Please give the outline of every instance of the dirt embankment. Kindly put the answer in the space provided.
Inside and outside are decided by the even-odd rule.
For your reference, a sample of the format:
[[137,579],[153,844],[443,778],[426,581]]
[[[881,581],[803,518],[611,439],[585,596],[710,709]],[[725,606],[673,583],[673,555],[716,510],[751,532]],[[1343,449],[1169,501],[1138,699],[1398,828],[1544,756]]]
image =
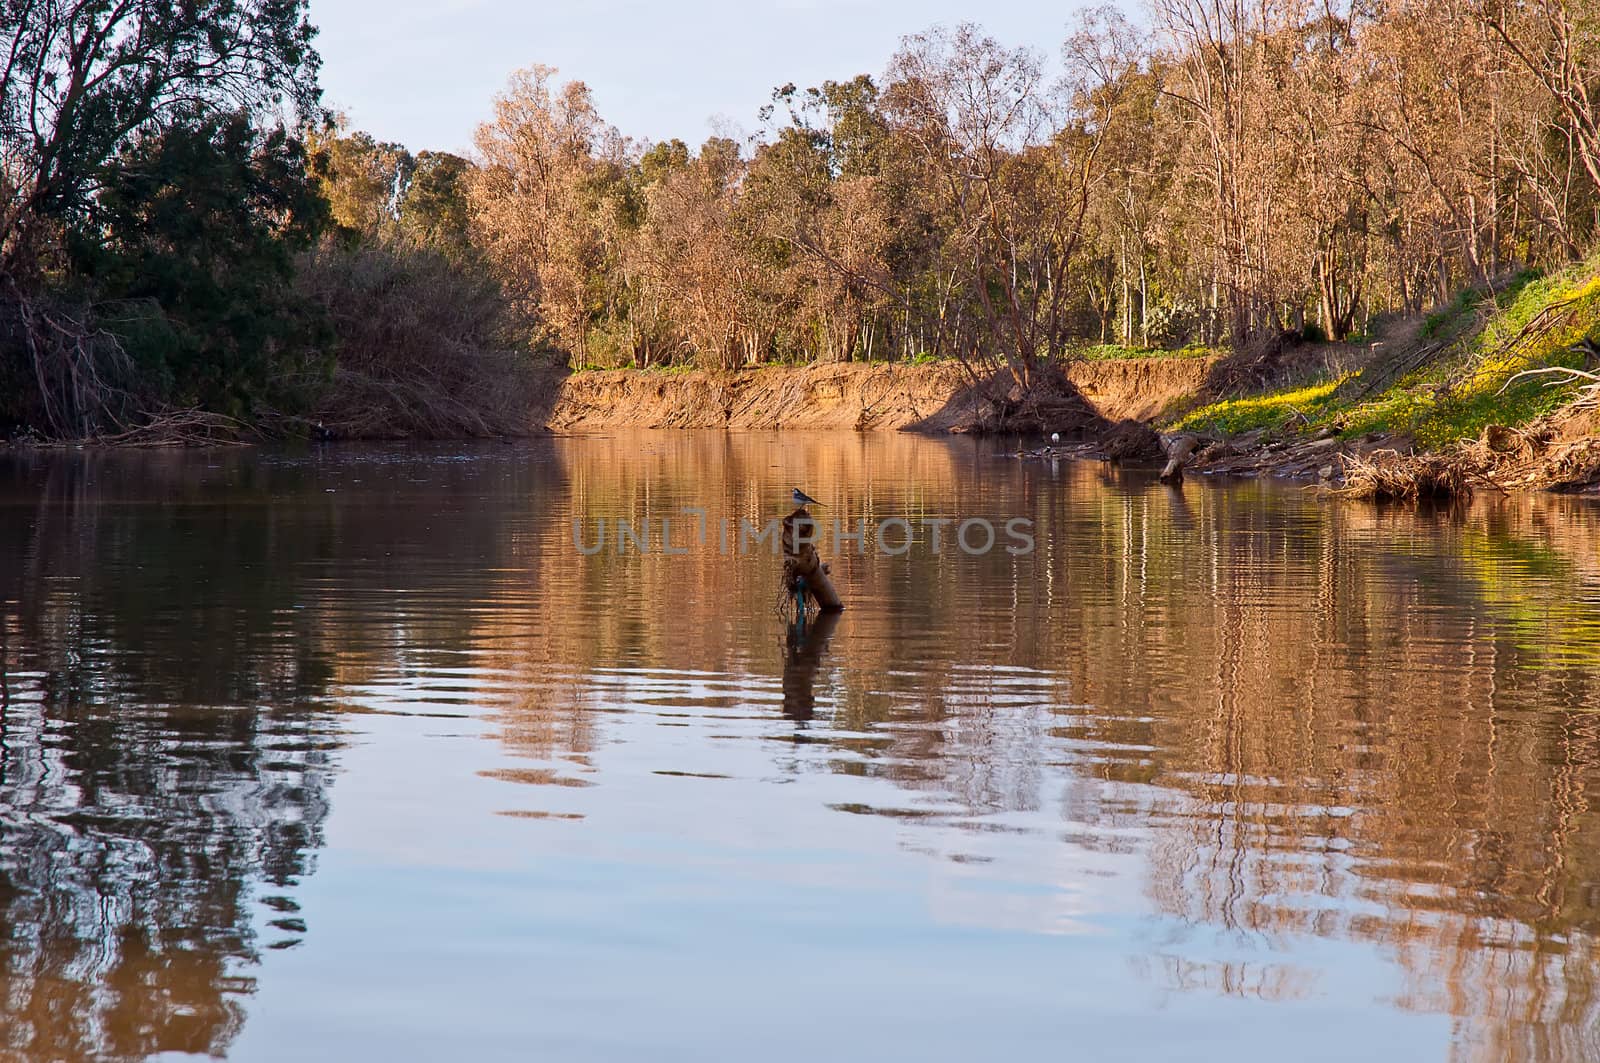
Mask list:
[[1099,360],[1074,363],[1067,368],[1067,376],[1096,409],[1109,420],[1153,420],[1177,401],[1190,398],[1200,393],[1219,359],[1215,356],[1198,357],[1151,357]]
[[546,423],[553,430],[570,431],[626,427],[767,429],[778,428],[898,429],[926,425],[932,430],[957,424],[960,411],[950,408],[964,400],[967,381],[959,366],[951,364],[919,366],[829,364],[798,367],[775,366],[743,371],[678,370],[670,371],[604,370],[575,373],[563,379]]
[[[545,424],[553,430],[574,432],[621,427],[654,427],[758,429],[792,428],[870,430],[968,431],[980,418],[983,401],[960,365],[946,362],[922,365],[864,364],[822,364],[725,372],[608,370],[575,373],[557,382]],[[1101,416],[1111,421],[1152,418],[1169,404],[1198,390],[1211,366],[1212,358],[1140,358],[1073,363],[1065,374]]]

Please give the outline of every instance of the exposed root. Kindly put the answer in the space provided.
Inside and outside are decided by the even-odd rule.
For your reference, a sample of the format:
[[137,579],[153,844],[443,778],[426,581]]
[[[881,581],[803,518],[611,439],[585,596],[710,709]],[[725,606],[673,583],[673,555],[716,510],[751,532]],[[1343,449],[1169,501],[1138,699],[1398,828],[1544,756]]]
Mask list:
[[[1490,424],[1478,440],[1463,440],[1439,453],[1406,454],[1390,449],[1377,450],[1365,456],[1351,454],[1344,457],[1343,486],[1334,492],[1347,497],[1386,500],[1441,499],[1470,496],[1476,488],[1487,487],[1505,494],[1510,487],[1550,486],[1556,481],[1549,454],[1553,436],[1548,427],[1536,426],[1525,429]],[[1576,474],[1576,466],[1559,475]]]
[[1588,439],[1563,447],[1546,462],[1540,474],[1552,491],[1574,491],[1586,488],[1600,481],[1600,440]]
[[1031,385],[1025,388],[1006,369],[972,387],[975,417],[970,423],[954,426],[953,431],[977,434],[1006,433],[1034,434],[1055,433],[1070,437],[1105,434],[1110,424],[1093,406],[1056,363],[1038,367]]
[[1284,353],[1299,343],[1296,335],[1278,330],[1270,330],[1260,334],[1219,361],[1213,368],[1205,388],[1207,394],[1220,396],[1268,389],[1283,371]]

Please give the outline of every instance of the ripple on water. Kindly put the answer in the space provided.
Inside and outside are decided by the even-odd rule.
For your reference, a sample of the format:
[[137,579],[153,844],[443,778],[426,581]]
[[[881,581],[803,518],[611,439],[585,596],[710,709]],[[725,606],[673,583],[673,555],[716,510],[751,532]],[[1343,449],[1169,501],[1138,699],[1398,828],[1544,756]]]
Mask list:
[[[477,448],[327,448],[300,453],[0,457],[0,825],[0,1052],[64,1059],[188,1052],[266,1059],[304,1048],[405,1058],[445,1043],[470,1058],[703,1055],[707,1028],[728,1057],[1035,1058],[1070,1043],[1086,1054],[1165,1059],[1206,1042],[1240,1058],[1370,1055],[1474,1059],[1595,1057],[1600,824],[1588,811],[1600,763],[1600,517],[1572,499],[1495,498],[1436,513],[1331,504],[1265,484],[1157,486],[1141,471],[1018,463],[982,442],[811,434],[624,433]],[[1029,516],[1039,548],[1027,557],[829,552],[851,608],[794,634],[777,618],[774,560],[694,542],[683,556],[575,553],[573,518],[678,519],[687,504],[733,520],[766,517],[800,480],[844,519]]]

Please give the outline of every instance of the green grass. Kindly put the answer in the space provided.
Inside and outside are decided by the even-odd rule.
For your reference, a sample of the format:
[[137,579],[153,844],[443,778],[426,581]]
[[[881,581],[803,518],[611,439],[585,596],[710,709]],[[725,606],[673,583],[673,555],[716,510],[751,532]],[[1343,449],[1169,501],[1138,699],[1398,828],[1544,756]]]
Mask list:
[[1317,382],[1291,390],[1229,399],[1193,410],[1180,418],[1172,427],[1179,430],[1222,435],[1233,435],[1253,430],[1281,427],[1300,414],[1315,421],[1325,413],[1333,400],[1335,390],[1343,378]]
[[1470,320],[1472,313],[1483,300],[1485,294],[1477,288],[1466,288],[1459,292],[1451,303],[1426,315],[1421,330],[1422,337],[1430,339],[1448,335],[1458,330]]
[[[1427,318],[1422,334],[1451,344],[1439,358],[1359,403],[1348,397],[1353,389],[1339,389],[1340,380],[1314,380],[1274,392],[1226,400],[1184,413],[1171,427],[1230,436],[1257,428],[1280,429],[1289,434],[1332,427],[1346,438],[1372,433],[1409,434],[1423,448],[1435,449],[1464,438],[1477,438],[1488,424],[1521,425],[1557,409],[1573,398],[1574,386],[1551,386],[1547,377],[1508,383],[1519,371],[1540,366],[1580,366],[1582,358],[1568,349],[1575,342],[1600,330],[1600,259],[1544,276],[1525,272],[1497,294],[1487,318],[1479,316],[1486,293],[1470,290]],[[1513,343],[1522,329],[1548,308],[1561,303],[1552,328],[1540,336]]]

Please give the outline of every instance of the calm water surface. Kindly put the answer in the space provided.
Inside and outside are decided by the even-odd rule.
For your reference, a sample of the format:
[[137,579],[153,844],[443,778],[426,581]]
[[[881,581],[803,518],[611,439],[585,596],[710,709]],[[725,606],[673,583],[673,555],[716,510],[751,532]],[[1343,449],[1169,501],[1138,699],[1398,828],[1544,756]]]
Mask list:
[[[239,1059],[840,1060],[1251,1059],[1600,1059],[1600,511],[1585,502],[1526,496],[1433,513],[1327,503],[1285,486],[1190,484],[1180,492],[1093,464],[1023,465],[987,445],[888,435],[633,433],[604,437],[438,448],[0,458],[0,1058],[70,1060],[204,1053]],[[930,551],[834,558],[848,612],[793,639],[777,612],[776,561],[693,544],[685,556],[576,552],[572,519],[656,520],[702,506],[712,520],[774,515],[799,483],[843,518],[1031,517],[1039,540],[1032,556]]]

